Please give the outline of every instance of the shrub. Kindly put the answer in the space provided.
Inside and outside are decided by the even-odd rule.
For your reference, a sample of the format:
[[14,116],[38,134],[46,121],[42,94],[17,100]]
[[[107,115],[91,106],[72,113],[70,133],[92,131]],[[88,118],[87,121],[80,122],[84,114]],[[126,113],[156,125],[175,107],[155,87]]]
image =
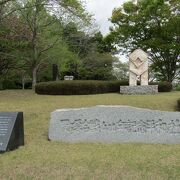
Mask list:
[[[35,92],[38,94],[57,95],[78,95],[95,94],[106,93],[115,92],[119,92],[120,88],[120,86],[127,85],[128,85],[128,81],[105,81],[87,80],[77,80],[73,81],[59,81],[45,82],[39,83],[36,85]],[[168,82],[162,82],[158,83],[149,83],[152,85],[158,85],[158,91],[161,92],[170,92],[172,89],[172,84]]]
[[3,82],[4,81],[0,80],[0,90],[3,90]]
[[120,86],[124,85],[128,85],[128,82],[126,81],[97,81],[91,80],[81,81],[75,80],[77,81],[61,81],[45,82],[37,84],[35,88],[35,92],[38,94],[57,95],[80,95],[95,94],[106,93],[115,92],[119,92]]
[[3,83],[3,89],[21,89],[21,84],[17,82],[14,80],[4,80]]
[[160,82],[158,83],[149,83],[152,85],[158,85],[158,92],[168,92],[172,91],[172,84],[169,82]]
[[[20,80],[16,79],[11,80],[7,79],[3,79],[5,80],[0,80],[0,90],[11,89],[22,89],[22,82]],[[32,87],[32,82],[30,80],[26,80],[25,85],[25,89],[31,89]]]
[[161,92],[168,92],[172,91],[172,84],[169,82],[162,82],[158,83],[158,91]]
[[180,111],[180,98],[177,102],[178,111]]
[[176,91],[180,91],[180,85],[179,83],[175,89]]

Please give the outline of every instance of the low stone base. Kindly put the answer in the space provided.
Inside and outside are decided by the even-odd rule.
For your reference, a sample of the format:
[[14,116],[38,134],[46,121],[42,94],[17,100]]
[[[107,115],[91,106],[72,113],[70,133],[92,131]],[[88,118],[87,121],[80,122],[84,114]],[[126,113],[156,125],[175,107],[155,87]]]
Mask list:
[[120,86],[120,93],[123,94],[131,94],[129,95],[134,94],[154,94],[158,93],[158,85],[147,85],[143,86]]

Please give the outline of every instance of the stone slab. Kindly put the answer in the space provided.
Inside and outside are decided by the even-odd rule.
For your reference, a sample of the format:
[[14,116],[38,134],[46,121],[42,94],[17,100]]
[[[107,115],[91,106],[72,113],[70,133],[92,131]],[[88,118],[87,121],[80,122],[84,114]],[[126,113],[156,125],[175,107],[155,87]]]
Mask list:
[[74,76],[64,76],[64,80],[74,80]]
[[120,93],[123,94],[127,94],[131,95],[136,94],[157,94],[158,92],[158,85],[147,85],[143,86],[120,86]]
[[21,112],[0,112],[0,153],[3,153],[7,151],[13,150],[24,144],[24,132],[23,117],[23,113]]
[[55,141],[76,142],[94,142],[117,143],[155,143],[176,144],[180,144],[180,112],[166,112],[154,110],[143,109],[131,107],[121,106],[95,106],[95,107],[76,109],[63,109],[57,110],[51,113],[51,117],[49,131],[49,140]]

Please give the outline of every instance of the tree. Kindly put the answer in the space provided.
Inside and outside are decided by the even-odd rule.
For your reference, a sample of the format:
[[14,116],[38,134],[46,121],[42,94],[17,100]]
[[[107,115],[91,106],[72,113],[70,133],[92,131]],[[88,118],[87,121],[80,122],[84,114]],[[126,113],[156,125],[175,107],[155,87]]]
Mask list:
[[[63,34],[65,42],[67,42],[68,46],[69,46],[69,50],[75,54],[76,54],[76,58],[75,58],[72,60],[67,61],[66,65],[67,69],[66,74],[72,75],[77,79],[82,78],[80,77],[79,76],[79,72],[80,74],[83,70],[83,77],[85,77],[87,72],[85,72],[86,66],[90,63],[86,63],[87,59],[91,59],[90,56],[92,57],[96,57],[95,60],[96,60],[97,56],[97,52],[102,53],[105,51],[101,51],[101,41],[103,38],[102,33],[100,38],[98,38],[98,35],[96,34],[90,34],[86,32],[81,29],[78,29],[78,26],[73,22],[69,22],[65,27],[63,31]],[[96,61],[94,61],[94,65],[96,62]],[[101,40],[98,39],[100,39],[101,37]]]
[[134,1],[127,2],[123,4],[123,7],[118,8],[114,10],[112,16],[111,21],[114,25],[111,29],[109,37],[111,39],[111,43],[118,46],[122,52],[129,52],[137,48],[141,48],[144,50],[149,52],[152,63],[153,70],[158,73],[158,77],[162,80],[171,82],[179,75],[180,71],[180,32],[180,0],[138,0],[137,3]]
[[101,53],[95,52],[92,54],[93,53],[89,53],[87,57],[83,59],[83,63],[81,68],[80,71],[80,78],[83,79],[100,80],[107,80],[114,79],[113,74],[112,76],[113,64],[116,59],[109,53]]
[[[77,16],[80,18],[85,18],[84,10],[81,5],[81,3],[77,0],[69,1],[65,0],[55,1],[51,4],[51,1],[45,0],[35,0],[29,1],[27,0],[26,3],[20,4],[18,5],[21,7],[23,6],[24,8],[19,8],[21,17],[29,28],[31,32],[31,37],[29,41],[29,52],[26,57],[27,60],[26,63],[31,69],[32,75],[32,86],[34,90],[37,80],[37,74],[40,69],[43,65],[47,63],[50,58],[48,55],[48,51],[56,45],[59,41],[62,36],[60,32],[61,32],[61,27],[63,20],[63,16],[61,19],[59,16],[59,12],[67,18],[67,16]],[[54,23],[56,23],[56,28],[54,29],[51,28]],[[49,15],[53,13],[55,15]],[[59,21],[59,27],[57,26]],[[59,10],[58,11],[53,10]]]
[[6,3],[14,1],[15,0],[1,0],[0,5],[1,6],[5,5]]
[[82,30],[78,30],[78,28],[76,24],[72,22],[70,22],[64,27],[63,34],[64,39],[67,43],[69,47],[70,50],[75,53],[81,58],[85,57],[92,48],[91,37],[83,31]]
[[8,42],[10,41],[9,34],[11,28],[8,24],[8,20],[3,20],[2,17],[4,13],[5,15],[5,4],[10,1],[4,1],[0,2],[0,74],[1,78],[0,76],[1,79],[3,75],[7,73],[8,70],[12,64],[11,59],[10,61],[10,57],[6,57],[8,56],[7,52],[9,48],[10,49],[7,44],[9,44]]
[[119,80],[128,80],[128,76],[129,64],[128,63],[124,63],[118,60],[114,63],[113,68],[113,75]]
[[2,77],[7,74],[10,70],[15,69],[22,68],[21,59],[21,52],[25,50],[27,46],[27,39],[30,33],[27,27],[23,25],[19,17],[15,15],[12,15],[2,19],[0,22],[0,73],[1,77]]
[[111,44],[111,40],[110,36],[105,36],[104,38],[101,32],[97,32],[92,38],[91,42],[95,43],[97,47],[97,51],[100,53],[109,53],[114,51],[115,49]]

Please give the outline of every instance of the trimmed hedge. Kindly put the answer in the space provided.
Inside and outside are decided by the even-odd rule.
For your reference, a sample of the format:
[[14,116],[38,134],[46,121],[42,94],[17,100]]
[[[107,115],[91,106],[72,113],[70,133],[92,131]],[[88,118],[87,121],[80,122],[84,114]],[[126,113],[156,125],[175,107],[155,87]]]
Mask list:
[[177,102],[177,106],[179,112],[180,110],[180,98]]
[[78,95],[97,94],[114,92],[119,92],[120,86],[127,85],[128,85],[128,81],[100,81],[90,80],[86,80],[78,81],[80,80],[77,80],[73,81],[58,81],[48,82],[38,83],[35,88],[35,92],[38,94],[57,95]]
[[172,87],[173,88],[171,83],[169,82],[160,82],[158,83],[150,83],[150,85],[158,85],[158,92],[168,92],[172,91]]
[[[38,94],[51,95],[78,95],[97,94],[108,93],[115,92],[119,92],[121,86],[129,85],[128,81],[106,81],[86,80],[76,80],[74,81],[55,81],[38,83],[35,88],[35,92]],[[170,92],[172,89],[172,84],[168,82],[162,82],[158,83],[149,83],[152,85],[158,85],[158,91],[161,92]]]

